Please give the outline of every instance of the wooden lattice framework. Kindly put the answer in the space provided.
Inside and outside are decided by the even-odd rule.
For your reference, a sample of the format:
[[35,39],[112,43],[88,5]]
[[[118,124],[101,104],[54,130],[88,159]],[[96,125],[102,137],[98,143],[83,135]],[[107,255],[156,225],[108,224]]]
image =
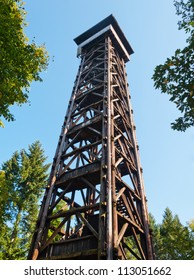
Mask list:
[[121,30],[115,18],[111,15],[75,39],[78,46],[78,55],[81,59],[80,65],[69,103],[53,163],[48,186],[45,193],[38,219],[28,259],[152,259],[152,249],[149,231],[148,216],[145,196],[136,138],[126,74],[125,65],[133,51]]

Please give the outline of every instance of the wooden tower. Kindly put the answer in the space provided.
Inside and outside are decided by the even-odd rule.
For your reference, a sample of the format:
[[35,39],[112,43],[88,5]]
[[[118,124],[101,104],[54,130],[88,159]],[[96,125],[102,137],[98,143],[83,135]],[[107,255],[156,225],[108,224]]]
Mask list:
[[114,17],[111,15],[106,18],[76,38],[75,41],[78,46],[78,56],[81,60],[56,151],[53,163],[48,186],[45,192],[29,254],[29,259],[152,259],[152,249],[149,231],[148,216],[140,163],[130,100],[125,65],[133,51]]

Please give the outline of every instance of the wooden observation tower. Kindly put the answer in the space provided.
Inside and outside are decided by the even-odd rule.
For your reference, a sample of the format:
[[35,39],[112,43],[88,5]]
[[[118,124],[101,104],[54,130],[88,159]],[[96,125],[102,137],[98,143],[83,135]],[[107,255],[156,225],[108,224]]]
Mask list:
[[78,46],[78,56],[81,60],[70,100],[68,106],[52,167],[48,186],[45,192],[29,254],[29,259],[105,259],[109,260],[116,259],[152,259],[153,255],[149,230],[148,215],[141,169],[130,100],[125,65],[133,51],[130,45],[114,17],[111,15],[106,18],[76,38],[75,41]]

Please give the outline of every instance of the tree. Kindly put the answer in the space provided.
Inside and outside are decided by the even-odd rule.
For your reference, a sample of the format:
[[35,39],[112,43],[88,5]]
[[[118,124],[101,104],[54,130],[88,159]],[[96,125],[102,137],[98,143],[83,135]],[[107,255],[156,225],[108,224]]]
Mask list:
[[157,260],[158,251],[158,247],[160,243],[160,225],[156,224],[156,221],[153,215],[150,212],[149,217],[149,223],[150,231],[152,242],[153,249],[154,259],[156,258]]
[[182,225],[177,215],[174,216],[169,208],[166,208],[164,214],[162,224],[156,226],[155,221],[152,225],[154,246],[156,257],[156,259],[163,260],[190,260],[194,259],[194,237],[193,233],[189,227]]
[[162,93],[166,93],[170,96],[169,100],[175,103],[177,108],[181,112],[182,116],[176,119],[174,123],[170,123],[173,130],[184,131],[189,127],[194,126],[194,74],[193,76],[194,67],[193,63],[194,59],[194,16],[194,0],[187,0],[186,4],[183,0],[179,1],[174,1],[175,6],[177,15],[181,16],[183,18],[178,23],[179,30],[183,29],[188,36],[186,42],[187,44],[185,48],[181,49],[177,49],[172,57],[167,59],[164,64],[156,66],[152,79],[154,80],[154,86],[156,89],[160,89]]
[[[33,42],[28,44],[28,39],[24,33],[24,28],[26,27],[25,18],[26,11],[24,9],[24,3],[19,0],[0,0],[0,20],[1,24],[0,31],[0,103],[0,117],[2,117],[8,121],[13,121],[14,117],[10,110],[10,106],[17,104],[17,105],[21,105],[29,101],[29,96],[28,96],[30,84],[33,81],[41,81],[40,72],[46,69],[48,65],[48,55],[44,46],[38,46]],[[4,126],[2,121],[0,118],[0,126]]]
[[189,227],[194,234],[194,219],[192,219],[189,223]]
[[5,172],[2,170],[0,170],[0,224],[3,224],[4,220],[3,222],[3,214],[5,211],[6,204],[6,200],[8,195],[8,192],[5,181]]
[[48,177],[47,172],[49,165],[45,164],[46,158],[39,142],[38,141],[29,146],[29,151],[23,150],[19,152],[15,152],[11,159],[1,165],[5,175],[5,177],[0,189],[5,188],[8,193],[4,204],[0,206],[0,210],[2,214],[3,228],[2,226],[3,233],[0,238],[0,257],[3,259],[24,259],[29,249],[31,239],[37,217],[39,205],[39,200],[42,194],[44,188],[47,183],[47,179]]

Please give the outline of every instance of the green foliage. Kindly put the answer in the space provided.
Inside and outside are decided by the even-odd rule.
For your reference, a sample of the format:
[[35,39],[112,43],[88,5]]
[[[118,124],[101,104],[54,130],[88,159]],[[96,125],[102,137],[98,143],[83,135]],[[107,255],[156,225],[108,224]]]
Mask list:
[[172,57],[167,59],[163,65],[156,66],[152,79],[154,80],[154,85],[156,89],[160,89],[162,93],[167,93],[170,97],[170,101],[175,103],[177,108],[181,112],[182,116],[175,120],[176,121],[170,125],[174,130],[185,131],[189,127],[194,126],[194,77],[193,73],[194,67],[193,63],[194,59],[194,17],[194,0],[188,0],[186,3],[182,0],[180,1],[173,1],[176,8],[177,15],[181,16],[182,20],[178,22],[179,29],[183,29],[188,36],[186,42],[187,44],[185,48],[181,49],[177,49]]
[[159,242],[160,240],[160,226],[156,224],[156,221],[153,215],[150,212],[149,217],[149,221],[150,231],[152,238],[152,243],[154,250],[154,255],[157,255]]
[[153,236],[153,243],[156,256],[156,259],[163,260],[190,260],[194,259],[194,235],[190,228],[182,225],[177,215],[174,216],[169,208],[166,208],[163,218],[162,224],[156,225],[155,220],[151,225]]
[[[159,260],[194,260],[194,219],[189,222],[187,226],[183,226],[180,221],[178,215],[173,215],[170,209],[166,208],[164,213],[163,220],[161,224],[157,224],[152,214],[149,214],[149,221],[150,231],[152,238],[152,242],[154,254],[154,259]],[[125,242],[130,249],[130,251],[126,249],[127,259],[131,260],[135,260],[139,255],[136,244],[135,240],[131,236],[130,238],[126,238]],[[138,237],[140,242],[139,235]]]
[[0,237],[0,259],[22,259],[26,258],[26,253],[28,252],[31,239],[37,217],[39,205],[38,204],[44,188],[47,183],[47,172],[49,165],[45,163],[46,158],[39,142],[38,141],[29,146],[29,151],[23,150],[19,152],[15,152],[11,159],[6,162],[2,165],[3,175],[0,180],[2,193],[5,189],[5,194],[3,199],[4,203],[0,205],[0,209],[2,222],[2,233]]
[[192,219],[189,223],[189,227],[194,234],[194,219]]
[[[30,45],[27,38],[24,33],[24,29],[26,25],[25,18],[26,11],[24,9],[24,3],[19,0],[0,0],[0,50],[1,48],[0,55],[0,117],[2,117],[8,121],[13,121],[14,117],[10,110],[10,106],[15,105],[13,104],[21,105],[28,102],[28,96],[30,84],[33,81],[41,81],[40,72],[46,69],[48,65],[48,55],[44,47],[45,46],[37,46],[33,41]],[[0,120],[0,126],[4,126],[2,120]]]
[[8,189],[6,185],[5,174],[6,173],[2,170],[0,170],[0,224],[3,224],[4,222],[4,218],[5,218],[3,214],[4,212],[5,206],[6,208],[6,203],[8,195]]

